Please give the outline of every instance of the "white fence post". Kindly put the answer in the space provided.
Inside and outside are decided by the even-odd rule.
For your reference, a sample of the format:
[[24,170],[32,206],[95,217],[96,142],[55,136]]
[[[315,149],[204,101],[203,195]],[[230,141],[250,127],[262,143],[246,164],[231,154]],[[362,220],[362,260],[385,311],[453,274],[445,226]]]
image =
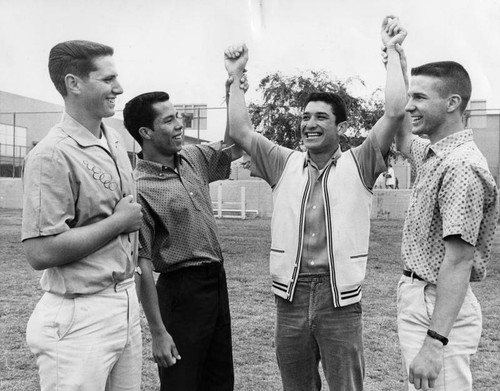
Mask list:
[[222,218],[222,183],[220,183],[218,189],[218,200],[217,204],[218,212],[217,214],[218,218]]
[[241,219],[245,219],[246,217],[246,189],[245,187],[241,187],[241,201],[240,199],[241,205]]

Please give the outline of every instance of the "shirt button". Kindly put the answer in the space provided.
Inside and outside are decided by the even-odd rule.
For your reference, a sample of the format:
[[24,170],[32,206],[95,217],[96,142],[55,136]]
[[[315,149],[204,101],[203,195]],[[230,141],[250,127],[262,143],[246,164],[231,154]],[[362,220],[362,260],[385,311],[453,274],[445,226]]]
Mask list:
[[314,237],[317,235],[314,233],[312,233],[311,236]]
[[315,204],[312,208],[312,209],[316,209],[317,208]]
[[310,265],[313,266],[314,266],[314,261],[310,261]]

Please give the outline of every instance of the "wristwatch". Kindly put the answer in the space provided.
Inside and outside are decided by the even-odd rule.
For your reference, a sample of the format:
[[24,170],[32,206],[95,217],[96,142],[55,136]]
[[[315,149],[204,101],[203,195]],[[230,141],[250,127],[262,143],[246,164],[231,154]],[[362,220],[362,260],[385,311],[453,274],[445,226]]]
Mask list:
[[439,341],[445,346],[447,345],[449,341],[448,338],[445,337],[439,334],[433,330],[429,329],[427,331],[427,335],[430,337]]

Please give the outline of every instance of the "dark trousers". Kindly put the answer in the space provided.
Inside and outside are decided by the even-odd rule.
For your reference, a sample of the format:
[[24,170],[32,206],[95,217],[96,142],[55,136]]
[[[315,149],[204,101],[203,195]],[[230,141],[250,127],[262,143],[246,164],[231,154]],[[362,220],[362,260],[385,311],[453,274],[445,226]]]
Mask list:
[[161,391],[232,391],[234,387],[234,377],[229,304],[225,272],[222,264],[212,263],[206,265],[184,268],[173,272],[160,275],[156,284],[161,315],[167,330],[173,338],[181,358],[175,365],[167,368],[159,367],[159,372],[161,384]]

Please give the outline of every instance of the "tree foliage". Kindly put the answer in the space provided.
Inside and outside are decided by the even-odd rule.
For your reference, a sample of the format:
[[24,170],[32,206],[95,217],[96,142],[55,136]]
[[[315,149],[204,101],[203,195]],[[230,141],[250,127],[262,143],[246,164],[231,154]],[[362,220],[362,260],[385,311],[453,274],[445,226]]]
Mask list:
[[298,131],[303,103],[308,94],[315,91],[332,92],[339,94],[346,104],[348,113],[348,131],[341,141],[341,148],[344,150],[350,147],[359,145],[366,136],[366,131],[372,128],[375,123],[383,114],[384,106],[378,90],[373,93],[370,99],[356,98],[348,92],[349,87],[356,81],[364,85],[364,81],[357,77],[350,78],[345,81],[335,81],[330,78],[325,71],[311,71],[299,75],[287,76],[277,72],[265,76],[260,82],[258,88],[262,92],[263,104],[250,103],[250,116],[254,127],[269,139],[280,145],[293,149],[299,149],[301,143]]

